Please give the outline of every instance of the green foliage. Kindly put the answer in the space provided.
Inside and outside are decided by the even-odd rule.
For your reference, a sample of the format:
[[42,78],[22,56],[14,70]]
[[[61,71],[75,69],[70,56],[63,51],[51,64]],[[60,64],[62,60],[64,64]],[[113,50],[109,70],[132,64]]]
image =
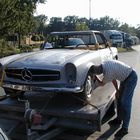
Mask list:
[[50,19],[50,24],[47,26],[46,31],[47,33],[45,33],[46,36],[47,34],[48,33],[53,31],[64,31],[65,29],[65,25],[63,21],[62,22],[62,18],[58,17],[59,18],[56,17],[54,17]]
[[21,54],[23,52],[29,52],[33,51],[33,47],[28,45],[22,45],[20,46],[20,50]]
[[128,52],[134,51],[134,49],[130,47],[131,48],[127,48],[117,47],[117,49],[119,53],[123,52],[127,52],[130,51]]
[[31,38],[32,41],[40,41],[40,37],[37,35],[33,35]]
[[15,18],[16,13],[17,13],[15,9],[16,0],[11,1],[9,0],[1,0],[0,3],[0,37],[2,38],[3,35],[11,31],[12,31],[15,26],[16,21],[14,20]]
[[7,35],[6,37],[6,41],[17,41],[18,39],[17,35]]
[[12,46],[9,46],[7,43],[4,39],[1,39],[0,42],[0,58],[10,55],[18,53],[16,50],[16,48]]
[[76,24],[78,21],[78,17],[76,16],[68,16],[64,18],[65,26],[66,30],[70,31],[71,30],[76,30]]
[[127,23],[121,24],[120,24],[121,22],[116,19],[111,18],[108,16],[102,17],[99,19],[92,19],[92,18],[88,20],[87,18],[79,18],[76,16],[66,16],[63,21],[61,17],[53,17],[50,19],[50,23],[44,28],[44,32],[43,32],[47,37],[47,34],[53,31],[63,31],[68,30],[66,31],[77,30],[100,30],[98,31],[107,30],[118,30],[123,31],[132,35],[138,36],[140,39],[140,26],[137,28],[129,26]]
[[4,39],[0,40],[0,58],[4,56],[3,55],[6,50],[6,44],[4,40],[2,40]]
[[39,41],[44,41],[45,39],[45,37],[43,35],[39,34]]
[[90,29],[95,30],[113,30],[113,29],[117,30],[118,29],[120,24],[118,20],[113,20],[115,19],[108,17],[110,16],[104,16],[106,17],[102,17],[99,19],[90,19],[90,26],[89,24],[90,28]]
[[75,27],[76,25],[75,29],[78,31],[83,30],[88,30],[89,29],[86,23],[76,23]]
[[4,37],[2,36],[9,33],[14,33],[16,32],[21,34],[25,34],[31,31],[35,26],[35,22],[33,14],[34,14],[36,8],[36,4],[39,3],[43,3],[47,0],[23,0],[25,1],[21,0],[0,0],[0,38]]
[[34,30],[35,32],[40,34],[44,33],[45,25],[46,27],[46,22],[48,19],[48,17],[44,15],[38,15],[40,16],[36,16],[35,19],[36,25],[36,29]]
[[31,38],[32,41],[44,41],[45,39],[46,38],[42,35],[41,34],[37,35],[33,35]]
[[46,0],[9,0],[0,0],[0,40],[0,57],[6,56],[12,54],[17,53],[17,49],[16,49],[13,47],[8,45],[4,40],[5,38],[6,40],[5,36],[13,34],[18,34],[18,43],[20,47],[20,45],[21,39],[23,35],[27,34],[32,31],[35,27],[36,26],[36,22],[33,13],[34,15],[34,13],[36,9],[36,5],[39,3],[44,3]]

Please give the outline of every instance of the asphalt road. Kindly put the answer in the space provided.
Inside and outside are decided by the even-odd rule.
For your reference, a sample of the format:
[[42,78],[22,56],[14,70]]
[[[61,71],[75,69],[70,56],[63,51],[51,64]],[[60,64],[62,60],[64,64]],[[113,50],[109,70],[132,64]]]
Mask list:
[[[138,83],[136,88],[135,91],[133,98],[132,111],[131,120],[129,130],[129,134],[122,138],[119,139],[124,140],[140,140],[140,79],[139,79],[138,79]],[[137,72],[138,76],[138,78],[140,77],[140,45],[136,46],[134,46],[135,51],[122,53],[119,53],[119,60],[124,62],[128,64],[134,68]],[[95,132],[95,133],[90,135],[87,140],[119,140],[115,138],[114,139],[114,135],[119,128],[118,127],[110,128],[110,127],[107,122],[102,126],[102,131],[100,132]]]

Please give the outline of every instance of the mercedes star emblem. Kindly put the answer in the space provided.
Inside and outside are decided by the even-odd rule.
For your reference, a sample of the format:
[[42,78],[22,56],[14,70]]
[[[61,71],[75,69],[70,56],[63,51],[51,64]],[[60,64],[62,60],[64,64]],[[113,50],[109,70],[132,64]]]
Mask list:
[[27,69],[25,69],[21,71],[22,79],[26,81],[31,81],[32,79],[32,73]]

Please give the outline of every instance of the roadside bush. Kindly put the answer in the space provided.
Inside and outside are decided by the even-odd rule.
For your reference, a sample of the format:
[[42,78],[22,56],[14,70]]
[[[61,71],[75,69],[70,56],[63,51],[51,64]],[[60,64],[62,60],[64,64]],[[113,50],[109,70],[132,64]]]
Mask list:
[[20,52],[29,52],[33,51],[33,47],[28,45],[21,45],[19,49],[20,49]]
[[37,35],[33,35],[31,38],[32,41],[40,41],[40,37]]
[[120,53],[121,52],[125,52],[134,51],[134,49],[132,48],[126,49],[128,48],[121,47],[117,47],[118,52]]
[[0,41],[0,58],[3,57],[4,57],[4,53],[6,50],[6,43],[2,38]]
[[15,47],[11,46],[10,47],[4,39],[1,39],[0,42],[0,58],[11,55],[18,53],[19,53],[16,49]]
[[39,36],[40,40],[40,41],[44,41],[45,39],[45,37],[44,36],[40,34]]
[[33,35],[31,38],[32,41],[44,41],[45,39],[45,37],[41,34],[37,35]]

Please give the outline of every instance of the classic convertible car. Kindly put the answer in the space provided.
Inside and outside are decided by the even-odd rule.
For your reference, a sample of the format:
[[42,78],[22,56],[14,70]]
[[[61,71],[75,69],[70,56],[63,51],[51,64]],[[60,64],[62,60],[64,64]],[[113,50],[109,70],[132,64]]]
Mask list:
[[11,96],[17,96],[17,97],[27,91],[57,93],[66,93],[75,94],[79,95],[82,99],[86,100],[90,100],[92,91],[96,88],[94,85],[95,80],[94,75],[91,71],[92,66],[96,64],[97,65],[101,63],[105,60],[113,59],[117,59],[118,55],[117,49],[113,47],[110,47],[103,34],[98,31],[68,31],[66,32],[52,32],[47,40],[53,46],[47,49],[34,52],[18,54],[7,57],[0,59],[0,73],[1,85],[4,89],[6,93]]

